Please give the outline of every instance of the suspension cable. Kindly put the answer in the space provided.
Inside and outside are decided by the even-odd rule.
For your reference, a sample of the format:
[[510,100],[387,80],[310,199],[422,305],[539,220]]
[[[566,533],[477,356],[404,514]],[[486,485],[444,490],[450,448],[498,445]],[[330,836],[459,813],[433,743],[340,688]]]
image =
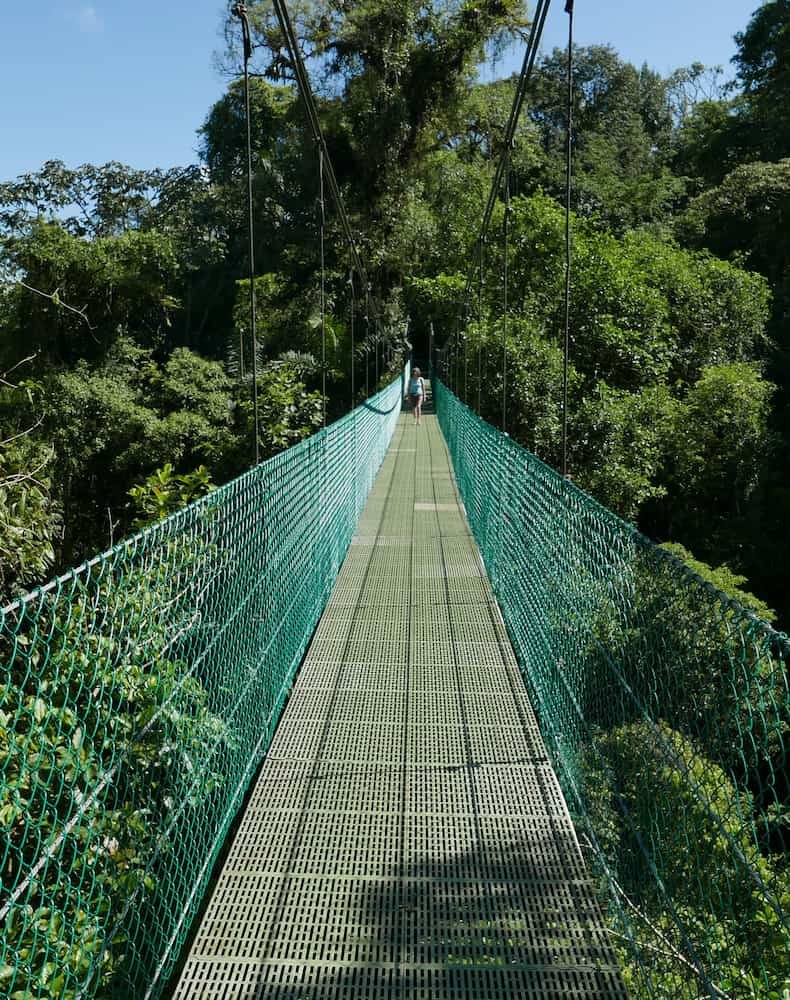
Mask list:
[[355,400],[355,305],[354,274],[353,267],[349,267],[349,274],[350,296],[350,329],[351,351],[351,409],[354,410]]
[[502,412],[502,432],[507,434],[507,342],[509,305],[508,301],[509,253],[510,192],[510,169],[508,164],[505,173],[505,201],[503,221],[503,241],[504,245],[503,264],[503,311],[502,334],[502,375],[503,379]]
[[[256,308],[254,234],[253,180],[250,101],[249,86],[249,63],[253,50],[246,7],[244,3],[236,3],[232,10],[233,15],[240,19],[242,30],[244,54],[244,83],[247,155],[248,219],[249,259],[249,285],[251,342],[252,352],[253,427],[254,433],[254,460],[256,467],[260,462],[259,445],[259,409],[258,402]],[[243,345],[240,341],[240,373],[243,377]]]
[[568,429],[568,385],[570,338],[570,305],[572,252],[570,222],[572,184],[573,93],[573,0],[566,0],[565,9],[569,16],[569,28],[567,62],[567,124],[566,169],[565,242],[566,257],[565,264],[564,339],[563,366],[562,438],[562,474],[565,479],[568,474],[567,449]]
[[374,316],[374,335],[375,365],[375,391],[378,391],[379,383],[379,341],[380,335],[378,318]]
[[[476,256],[480,258],[480,266],[482,270],[482,259],[494,208],[500,193],[505,169],[509,167],[510,154],[515,142],[515,135],[533,68],[538,52],[551,0],[537,0],[535,15],[532,22],[522,65],[505,132],[502,152],[496,166],[483,216],[480,232],[470,264],[463,296],[459,305],[456,326],[460,326],[460,316],[466,312],[477,266]],[[503,431],[506,418],[506,406],[503,386]]]
[[366,330],[365,343],[365,394],[366,398],[370,395],[369,388],[369,380],[370,366],[369,362],[370,346],[370,318],[367,309],[364,317]]
[[452,360],[451,367],[453,392],[457,395],[460,395],[460,375],[459,368],[460,364],[459,360],[460,356],[460,322],[458,323],[451,345],[451,356]]
[[[504,138],[502,152],[493,177],[476,247],[479,253],[487,235],[495,205],[501,189],[504,171],[514,144],[515,134],[525,98],[528,85],[539,49],[542,35],[551,0],[537,0],[535,15],[532,22],[520,75],[518,79]],[[468,301],[476,268],[474,258],[468,273],[463,299],[464,304]]]
[[322,344],[322,426],[326,428],[326,305],[325,284],[326,280],[325,273],[325,227],[326,223],[324,189],[324,157],[323,148],[319,146],[319,194],[320,216],[320,263],[321,269],[320,292],[321,332]]
[[323,153],[325,177],[333,199],[343,232],[350,250],[354,266],[366,291],[367,299],[367,309],[376,312],[370,296],[370,287],[366,271],[357,247],[322,130],[314,97],[293,24],[284,0],[273,0],[273,4],[296,77],[298,89],[301,95],[314,141]]
[[484,277],[485,237],[481,241],[480,249],[478,299],[478,322],[479,326],[478,333],[477,376],[478,393],[477,398],[477,412],[481,416],[482,370],[482,347],[483,313]]
[[463,350],[463,367],[464,371],[463,382],[463,400],[468,406],[468,338],[466,333],[462,334]]

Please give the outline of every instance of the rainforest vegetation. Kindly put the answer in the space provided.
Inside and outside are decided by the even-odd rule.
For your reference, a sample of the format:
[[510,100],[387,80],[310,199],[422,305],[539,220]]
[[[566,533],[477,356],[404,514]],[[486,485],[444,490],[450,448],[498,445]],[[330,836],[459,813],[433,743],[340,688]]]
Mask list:
[[[465,300],[482,214],[516,86],[514,78],[480,83],[479,63],[527,29],[530,14],[522,0],[303,2],[293,6],[329,150],[370,281],[370,299],[352,271],[337,215],[329,205],[322,275],[318,159],[279,26],[266,3],[249,4],[255,48],[251,84],[260,457],[267,458],[312,434],[397,374],[408,351],[426,362],[431,336],[449,387],[487,420],[501,427],[504,388],[507,433],[556,469],[561,464],[564,307],[565,54],[556,50],[538,59],[510,158],[506,245],[502,198]],[[787,630],[790,481],[790,0],[767,0],[734,38],[732,67],[687,66],[667,76],[626,62],[605,42],[575,52],[569,398],[569,459],[574,481],[738,602]],[[228,20],[226,61],[232,78],[200,128],[201,162],[146,171],[118,163],[70,166],[54,159],[0,187],[0,599],[12,597],[241,473],[254,462],[244,97],[236,21]],[[688,683],[659,720],[599,718],[600,740],[579,750],[579,772],[589,780],[587,816],[622,883],[674,949],[660,904],[644,891],[633,839],[665,838],[673,857],[665,881],[689,930],[721,954],[721,996],[778,997],[786,986],[787,937],[775,914],[790,911],[786,676],[773,662],[764,704],[738,703],[727,719],[742,733],[766,726],[758,767],[729,759],[736,738],[723,722],[703,752],[698,745],[717,697],[731,710],[730,664],[759,672],[750,649],[733,654],[727,609],[710,633],[693,625],[701,608],[653,563],[633,594],[664,649],[685,651]],[[19,665],[0,679],[0,692],[15,709],[0,713],[0,763],[16,768],[0,790],[0,817],[19,872],[33,870],[39,841],[23,840],[44,758],[80,773],[101,773],[101,753],[127,739],[136,769],[113,808],[88,799],[85,822],[106,833],[110,889],[125,906],[154,885],[141,860],[155,837],[145,817],[170,808],[164,779],[154,795],[148,782],[154,758],[167,771],[155,729],[141,742],[128,735],[159,711],[135,640],[132,659],[115,661],[115,639],[95,633],[93,657],[125,691],[122,707],[91,702],[75,669],[60,694],[57,657],[42,663],[35,683],[96,712],[94,754],[62,705],[49,705]],[[184,695],[176,735],[188,749],[227,737],[197,680],[186,686],[169,637],[154,624],[145,639],[161,674],[161,691]],[[15,930],[25,973],[0,967],[0,994],[14,975],[14,996],[66,996],[55,962],[34,953],[38,920],[59,941],[60,929],[41,909]],[[62,910],[76,928],[70,951],[57,960],[80,976],[99,952],[105,995],[124,959],[124,936],[105,939],[84,914]],[[117,593],[103,580],[93,606],[74,598],[75,618],[156,606],[170,583],[156,566]],[[640,692],[643,634],[625,627],[602,599],[594,608],[596,640],[633,653],[632,691]],[[676,864],[692,843],[702,859],[696,874],[723,871],[732,899],[727,918],[713,920],[690,873]],[[658,995],[697,996],[696,973],[670,953]],[[56,619],[52,629],[83,656],[78,626]],[[667,746],[696,783],[692,795],[664,758]],[[769,907],[753,883],[755,870],[780,902]],[[628,802],[639,827],[626,829],[614,800]],[[737,848],[738,872],[726,869],[726,844]],[[671,840],[682,813],[688,842]],[[33,640],[20,631],[12,651]],[[506,263],[509,308],[502,313]]]
[[[780,0],[760,6],[734,42],[733,72],[694,64],[667,76],[626,63],[605,43],[576,51],[569,455],[575,482],[657,540],[680,543],[707,563],[727,566],[786,621],[790,610],[784,582],[790,510],[790,113],[787,102],[790,3]],[[200,130],[201,163],[146,172],[116,163],[70,167],[56,161],[0,185],[0,526],[0,587],[7,596],[105,547],[130,530],[152,490],[168,497],[159,514],[183,499],[174,477],[196,476],[202,490],[242,472],[252,461],[243,90],[233,79]],[[485,201],[516,81],[477,82],[475,66],[528,22],[519,1],[430,5],[373,1],[353,5],[302,5],[297,18],[331,155],[369,273],[373,302],[350,283],[348,251],[330,207],[327,240],[327,403],[330,420],[351,406],[351,324],[355,316],[354,380],[357,399],[400,362],[407,336],[418,359],[426,358],[431,323],[454,389],[494,424],[501,424],[503,210],[500,202],[459,337],[457,320]],[[262,456],[272,454],[316,430],[321,420],[318,162],[278,26],[265,5],[254,4],[253,144]],[[538,61],[511,157],[510,202],[507,430],[551,465],[560,462],[565,56],[557,50]],[[239,64],[229,21],[227,65]]]

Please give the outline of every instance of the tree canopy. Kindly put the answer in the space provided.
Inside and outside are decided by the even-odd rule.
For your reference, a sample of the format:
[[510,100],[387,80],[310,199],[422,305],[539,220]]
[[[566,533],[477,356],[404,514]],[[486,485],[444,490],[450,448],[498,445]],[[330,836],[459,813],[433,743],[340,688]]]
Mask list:
[[[326,382],[330,418],[350,404],[349,382],[368,390],[402,349],[406,327],[418,353],[425,350],[430,327],[464,379],[466,399],[496,423],[499,342],[507,325],[511,432],[550,462],[558,462],[560,332],[562,324],[565,53],[554,51],[538,60],[510,158],[509,318],[502,317],[503,207],[498,203],[463,341],[456,339],[459,310],[494,165],[500,153],[516,81],[476,82],[476,66],[487,52],[524,33],[530,21],[523,2],[303,3],[291,7],[317,96],[321,124],[370,276],[376,316],[349,275],[350,260],[330,205],[321,280],[317,159],[279,24],[268,4],[250,5],[255,49],[251,88],[259,351],[266,454],[310,432],[322,407],[315,393]],[[604,501],[654,534],[760,579],[760,518],[779,518],[784,486],[778,468],[790,440],[788,309],[786,83],[790,6],[778,0],[761,5],[736,39],[736,84],[726,90],[718,70],[695,63],[667,76],[629,64],[605,43],[575,50],[571,441],[575,477]],[[200,166],[142,171],[116,163],[72,168],[52,159],[38,171],[0,184],[4,284],[0,296],[0,367],[7,371],[24,361],[24,374],[6,389],[7,464],[44,463],[29,510],[39,510],[43,557],[29,566],[62,565],[132,523],[129,490],[169,463],[178,477],[203,464],[212,477],[230,476],[248,462],[250,345],[247,269],[245,109],[241,82],[234,79],[204,120]],[[320,370],[320,329],[328,337],[327,371]],[[767,574],[768,598],[783,610]],[[7,579],[32,579],[17,568]]]
[[[289,3],[315,88],[318,114],[371,287],[361,288],[332,205],[327,204],[322,241],[319,163],[279,24],[269,3],[249,3],[255,45],[250,93],[256,266],[251,289],[248,259],[245,102],[234,43],[228,42],[233,77],[200,128],[200,163],[145,171],[114,162],[70,167],[57,160],[0,185],[0,594],[9,598],[248,469],[256,449],[265,458],[307,437],[396,374],[409,347],[425,368],[431,335],[445,380],[470,407],[556,468],[561,464],[565,258],[565,52],[553,51],[538,59],[507,163],[508,204],[500,190],[486,243],[479,245],[480,221],[503,142],[516,80],[478,81],[477,68],[487,53],[523,36],[530,19],[524,0],[332,0]],[[787,630],[790,491],[790,0],[766,0],[735,38],[735,81],[726,85],[718,68],[693,63],[664,77],[645,65],[631,65],[606,43],[575,48],[568,452],[573,481],[657,540],[712,584]],[[642,821],[651,811],[647,791],[631,766],[633,746],[656,739],[639,721],[606,733],[598,763],[604,814],[617,784]],[[786,810],[773,816],[758,848],[777,878],[786,874]],[[701,699],[718,680],[709,649],[691,672]],[[694,919],[700,919],[681,863],[675,888]],[[255,443],[250,389],[255,360],[261,426]],[[632,836],[606,814],[610,834],[625,856]],[[639,600],[663,599],[660,580],[639,580]],[[750,795],[728,780],[723,795],[749,809]],[[667,729],[662,738],[690,757],[689,737]],[[259,305],[255,356],[249,314],[251,290]],[[674,806],[696,809],[675,789]],[[731,962],[746,967],[749,955],[739,950]],[[765,760],[778,774],[787,761]]]

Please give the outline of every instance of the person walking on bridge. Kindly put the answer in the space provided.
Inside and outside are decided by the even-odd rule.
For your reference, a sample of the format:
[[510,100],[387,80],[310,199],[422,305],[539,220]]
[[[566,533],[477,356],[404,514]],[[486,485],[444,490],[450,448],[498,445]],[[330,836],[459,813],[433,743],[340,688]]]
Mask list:
[[425,394],[424,380],[421,376],[421,370],[416,366],[412,371],[408,387],[408,392],[413,408],[416,424],[420,426],[421,420],[421,409]]

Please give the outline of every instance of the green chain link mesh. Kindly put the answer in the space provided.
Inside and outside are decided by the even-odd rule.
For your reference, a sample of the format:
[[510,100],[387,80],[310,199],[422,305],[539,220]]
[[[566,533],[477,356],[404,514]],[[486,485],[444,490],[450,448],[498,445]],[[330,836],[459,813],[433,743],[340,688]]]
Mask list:
[[401,378],[331,426],[187,508],[0,611],[0,998],[140,998],[160,995],[180,951],[230,825],[269,742],[293,676],[328,597],[398,418],[403,382]]
[[633,997],[714,997],[787,999],[790,995],[790,702],[787,673],[789,640],[721,593],[464,406],[444,385],[433,381],[437,412],[450,449],[461,495],[510,634],[550,754],[592,871],[599,879],[602,900]]

